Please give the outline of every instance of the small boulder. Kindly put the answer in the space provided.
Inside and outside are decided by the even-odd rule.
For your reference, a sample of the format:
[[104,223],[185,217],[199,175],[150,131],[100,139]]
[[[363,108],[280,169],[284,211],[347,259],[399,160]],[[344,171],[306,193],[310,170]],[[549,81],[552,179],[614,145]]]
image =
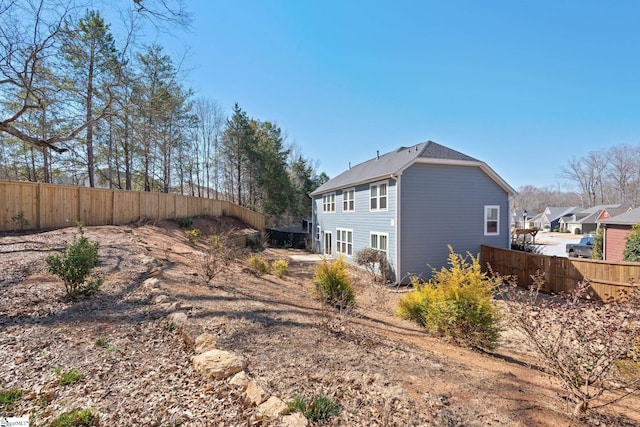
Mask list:
[[268,395],[263,388],[258,385],[255,381],[250,381],[247,385],[245,393],[249,401],[256,405],[259,405],[266,401],[268,397]]
[[276,418],[287,410],[287,404],[283,401],[277,397],[271,396],[267,401],[258,406],[257,412],[264,417],[272,418]]
[[216,342],[215,338],[212,334],[208,333],[202,333],[195,338],[194,348],[195,354],[199,354],[207,351],[216,349],[217,342]]
[[169,296],[162,294],[161,295],[157,295],[154,299],[154,303],[157,304],[161,304],[169,302],[170,300]]
[[229,380],[229,384],[233,385],[234,386],[242,388],[246,388],[249,382],[249,378],[246,373],[245,371],[241,371],[236,374]]
[[309,424],[308,420],[303,414],[299,412],[292,413],[294,414],[287,415],[283,417],[281,423],[281,427],[307,427]]
[[[189,350],[194,349],[197,338],[203,333],[203,327],[197,324],[190,322],[182,325],[180,329],[180,333],[183,340],[186,346]],[[196,351],[196,353],[201,353],[207,350],[214,349],[215,347],[207,348],[206,350]]]
[[192,362],[196,371],[205,377],[215,379],[225,379],[243,370],[245,366],[245,362],[242,357],[233,353],[217,349],[215,350],[210,350],[192,357]]
[[155,277],[153,277],[146,279],[143,283],[143,287],[151,289],[152,288],[159,288],[160,286],[160,281],[159,279]]
[[168,315],[167,317],[167,321],[170,325],[172,322],[174,326],[179,327],[183,326],[187,321],[188,318],[186,313],[177,311],[179,312],[174,312]]

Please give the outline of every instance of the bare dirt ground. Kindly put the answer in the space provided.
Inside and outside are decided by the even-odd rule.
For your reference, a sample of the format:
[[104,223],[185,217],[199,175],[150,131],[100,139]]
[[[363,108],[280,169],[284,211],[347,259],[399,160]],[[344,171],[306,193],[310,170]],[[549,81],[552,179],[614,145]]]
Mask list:
[[[339,402],[343,410],[326,424],[345,426],[529,426],[640,425],[640,398],[630,398],[579,421],[566,415],[573,408],[554,381],[535,368],[539,364],[516,334],[506,324],[501,346],[494,355],[454,346],[393,315],[402,291],[372,286],[360,270],[354,269],[358,309],[346,316],[322,306],[313,295],[312,275],[317,261],[296,261],[289,256],[302,253],[280,249],[267,249],[261,254],[270,259],[289,259],[291,274],[283,279],[268,275],[258,278],[245,271],[240,261],[209,285],[204,284],[198,262],[203,245],[193,248],[175,222],[163,221],[122,227],[86,227],[87,237],[100,242],[98,273],[106,278],[99,294],[76,301],[65,300],[63,283],[46,272],[45,257],[76,237],[76,228],[0,236],[0,391],[16,387],[24,393],[12,407],[0,406],[0,416],[32,417],[32,425],[48,425],[59,413],[76,408],[92,408],[100,415],[100,426],[216,426],[281,425],[281,419],[261,419],[255,406],[244,400],[242,391],[225,381],[206,380],[195,372],[190,361],[194,349],[185,344],[179,330],[169,327],[166,316],[178,308],[187,312],[189,325],[216,336],[217,347],[246,357],[248,375],[271,394],[288,401],[297,396],[311,397],[323,392]],[[217,226],[240,226],[228,219],[194,219],[194,226],[205,233]],[[65,387],[58,383],[59,373],[77,369],[83,378]],[[150,276],[159,279],[153,287],[143,284]]]

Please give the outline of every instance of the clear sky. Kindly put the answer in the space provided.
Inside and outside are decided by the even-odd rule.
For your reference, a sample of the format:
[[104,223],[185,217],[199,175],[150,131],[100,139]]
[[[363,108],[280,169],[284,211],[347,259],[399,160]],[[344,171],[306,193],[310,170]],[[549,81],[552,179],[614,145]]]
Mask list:
[[514,188],[526,185],[571,189],[559,174],[570,159],[615,145],[640,145],[640,1],[539,1],[489,0],[395,1],[215,0],[190,0],[186,2],[195,19],[190,32],[174,31],[172,39],[162,35],[161,41],[176,59],[189,49],[183,67],[188,73],[185,83],[200,95],[216,100],[228,113],[236,101],[250,117],[276,122],[307,157],[317,161],[319,169],[333,177],[348,167],[395,148],[432,140],[486,162]]

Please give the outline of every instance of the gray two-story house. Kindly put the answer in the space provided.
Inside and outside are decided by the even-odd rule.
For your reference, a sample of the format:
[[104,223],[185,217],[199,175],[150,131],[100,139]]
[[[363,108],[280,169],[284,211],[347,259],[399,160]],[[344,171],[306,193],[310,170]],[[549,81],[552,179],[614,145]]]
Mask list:
[[482,244],[504,248],[510,247],[510,202],[515,192],[501,177],[483,162],[434,142],[430,141],[409,147],[403,147],[352,167],[324,184],[311,193],[313,214],[313,244],[317,251],[331,257],[343,256],[349,262],[361,248],[369,247],[386,252],[391,270],[391,280],[397,283],[408,283],[411,276],[431,277],[432,269],[439,269],[447,264],[450,244],[456,253],[478,255]]

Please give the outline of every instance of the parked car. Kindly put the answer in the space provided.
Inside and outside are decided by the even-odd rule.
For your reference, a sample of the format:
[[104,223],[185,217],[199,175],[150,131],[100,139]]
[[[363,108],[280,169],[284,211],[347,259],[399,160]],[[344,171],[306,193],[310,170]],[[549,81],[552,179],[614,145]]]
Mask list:
[[582,237],[579,243],[576,244],[572,243],[566,245],[566,252],[569,257],[580,257],[591,258],[593,249],[594,236],[589,234]]

